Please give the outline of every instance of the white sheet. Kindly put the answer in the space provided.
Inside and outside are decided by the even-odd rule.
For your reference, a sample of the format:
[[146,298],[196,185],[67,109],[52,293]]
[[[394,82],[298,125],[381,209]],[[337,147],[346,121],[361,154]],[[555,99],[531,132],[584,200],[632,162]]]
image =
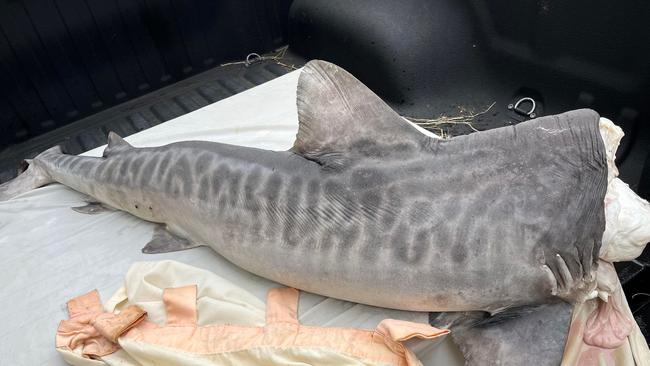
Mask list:
[[[172,259],[212,271],[245,288],[263,300],[268,288],[275,284],[237,268],[208,248],[199,248],[181,252],[145,256],[140,250],[150,238],[153,225],[122,212],[114,212],[91,216],[73,212],[70,207],[83,205],[84,196],[58,184],[32,191],[6,202],[0,202],[0,353],[0,365],[65,365],[54,349],[54,335],[59,321],[67,317],[65,304],[68,299],[97,288],[105,301],[119,287],[132,262]],[[295,71],[267,83],[129,137],[125,139],[137,147],[154,146],[184,140],[207,140],[274,150],[286,150],[292,145],[297,129],[295,94],[299,71]],[[354,304],[309,294],[300,297],[300,319],[305,324],[373,328],[383,319],[389,317],[426,322],[427,314],[395,311]],[[439,344],[415,345],[417,353],[425,365],[463,365],[462,357],[448,337]],[[83,154],[101,156],[102,147]]]

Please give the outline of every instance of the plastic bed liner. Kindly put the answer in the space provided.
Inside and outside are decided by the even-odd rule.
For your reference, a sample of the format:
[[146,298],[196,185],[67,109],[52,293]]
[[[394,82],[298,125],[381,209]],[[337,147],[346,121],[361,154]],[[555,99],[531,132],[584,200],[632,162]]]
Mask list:
[[[261,61],[246,67],[242,64],[216,67],[207,71],[70,124],[19,144],[13,145],[0,152],[0,184],[16,176],[18,166],[23,159],[32,157],[52,146],[61,144],[66,152],[77,154],[104,144],[109,131],[113,131],[124,137],[193,111],[285,74],[291,70],[272,61]],[[283,59],[285,64],[300,66],[305,63],[300,57],[288,54]]]

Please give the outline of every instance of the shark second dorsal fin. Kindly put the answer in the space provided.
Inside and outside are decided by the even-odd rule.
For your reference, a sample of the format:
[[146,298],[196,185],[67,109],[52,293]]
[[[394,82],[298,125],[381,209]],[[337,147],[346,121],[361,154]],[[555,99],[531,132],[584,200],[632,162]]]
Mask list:
[[299,78],[297,93],[297,101],[299,128],[292,151],[306,158],[317,162],[325,167],[334,168],[345,166],[348,161],[356,156],[370,156],[375,155],[384,157],[392,152],[418,147],[426,137],[410,125],[368,88],[348,72],[331,63],[315,59],[305,65]]
[[115,154],[122,151],[132,148],[132,146],[116,133],[111,131],[108,135],[107,147],[105,149],[103,153],[103,157],[107,157]]

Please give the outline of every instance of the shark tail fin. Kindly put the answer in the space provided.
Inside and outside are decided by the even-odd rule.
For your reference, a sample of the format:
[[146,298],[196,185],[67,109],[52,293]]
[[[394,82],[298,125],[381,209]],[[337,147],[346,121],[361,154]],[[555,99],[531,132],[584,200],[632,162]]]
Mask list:
[[27,159],[22,162],[19,175],[13,179],[0,185],[0,202],[9,200],[14,197],[45,185],[54,182],[43,165],[39,164],[39,160],[48,156],[55,154],[62,154],[61,146],[55,146],[38,155],[33,159]]

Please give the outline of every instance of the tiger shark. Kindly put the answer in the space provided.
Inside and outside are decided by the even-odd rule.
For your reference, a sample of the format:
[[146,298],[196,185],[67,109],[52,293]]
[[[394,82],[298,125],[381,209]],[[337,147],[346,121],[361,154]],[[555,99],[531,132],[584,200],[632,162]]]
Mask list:
[[[25,171],[13,180],[0,186],[0,201],[55,181],[87,195],[105,206],[125,211],[139,218],[160,224],[143,252],[156,253],[208,246],[242,269],[285,285],[348,301],[403,310],[439,312],[480,311],[495,314],[524,306],[562,302],[573,304],[597,296],[598,261],[606,227],[605,199],[610,181],[617,180],[611,146],[598,113],[587,109],[534,119],[517,125],[446,139],[436,139],[419,132],[353,76],[338,66],[322,61],[311,61],[301,70],[297,92],[299,127],[294,145],[289,151],[273,151],[202,141],[180,142],[153,148],[135,148],[112,132],[102,157],[83,157],[64,154],[59,146],[51,148],[30,161]],[[98,205],[77,209],[91,214]],[[643,221],[650,223],[649,208]],[[628,251],[641,253],[637,246]]]

